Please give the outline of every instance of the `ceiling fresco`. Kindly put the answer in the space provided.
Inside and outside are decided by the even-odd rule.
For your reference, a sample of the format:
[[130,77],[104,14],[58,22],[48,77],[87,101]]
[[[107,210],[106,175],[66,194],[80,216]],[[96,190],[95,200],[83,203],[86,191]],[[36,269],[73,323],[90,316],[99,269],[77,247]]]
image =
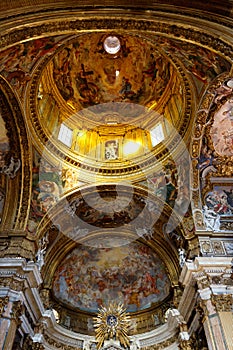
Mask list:
[[99,249],[81,246],[73,250],[56,269],[53,282],[53,292],[56,298],[68,305],[78,308],[82,310],[96,312],[101,305],[106,305],[113,300],[118,303],[122,303],[126,307],[128,312],[143,310],[163,300],[169,295],[170,287],[170,283],[164,264],[152,249],[141,243],[137,242],[133,242],[123,248],[120,247]]

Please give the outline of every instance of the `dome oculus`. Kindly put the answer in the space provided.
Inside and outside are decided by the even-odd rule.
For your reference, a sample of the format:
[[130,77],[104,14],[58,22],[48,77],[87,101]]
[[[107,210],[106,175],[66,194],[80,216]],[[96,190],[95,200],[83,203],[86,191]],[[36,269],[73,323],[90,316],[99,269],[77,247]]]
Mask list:
[[110,54],[114,54],[118,53],[121,47],[121,45],[119,39],[115,36],[108,36],[104,41],[103,45],[106,52]]

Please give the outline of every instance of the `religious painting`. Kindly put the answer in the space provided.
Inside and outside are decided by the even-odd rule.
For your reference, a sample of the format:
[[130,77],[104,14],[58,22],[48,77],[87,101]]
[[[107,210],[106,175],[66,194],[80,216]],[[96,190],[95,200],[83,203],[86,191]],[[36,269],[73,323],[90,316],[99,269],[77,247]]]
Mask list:
[[205,220],[206,229],[216,231],[224,230],[224,216],[233,216],[233,186],[214,186],[212,191],[208,193],[205,197],[205,205],[203,206],[204,222]]
[[104,152],[106,161],[107,160],[117,160],[119,156],[119,147],[118,140],[109,140],[105,142],[105,147]]
[[214,186],[213,191],[209,192],[206,196],[205,199],[205,203],[208,208],[212,210],[216,213],[220,215],[233,215],[233,186]]
[[200,154],[198,158],[198,162],[195,168],[199,170],[200,182],[200,187],[203,188],[206,184],[206,178],[209,173],[214,172],[216,171],[215,164],[215,162],[217,155],[216,151],[214,150],[212,145],[210,145],[210,141],[208,137],[205,135],[202,140],[201,148],[200,150]]
[[197,170],[198,168],[203,175],[203,178],[209,169],[210,171],[210,167],[213,171],[213,163],[215,156],[215,152],[209,147],[208,146],[206,142],[205,144],[205,140],[204,138],[203,143],[201,149],[200,155],[198,159]]
[[150,247],[138,242],[133,242],[123,247],[105,248],[100,249],[84,246],[80,246],[74,249],[61,263],[57,268],[54,275],[53,284],[53,292],[55,297],[66,304],[75,307],[85,311],[96,312],[101,305],[107,305],[111,302],[122,303],[128,312],[132,312],[145,309],[149,307],[153,304],[161,301],[169,295],[170,287],[170,282],[167,274],[165,265],[157,255]]

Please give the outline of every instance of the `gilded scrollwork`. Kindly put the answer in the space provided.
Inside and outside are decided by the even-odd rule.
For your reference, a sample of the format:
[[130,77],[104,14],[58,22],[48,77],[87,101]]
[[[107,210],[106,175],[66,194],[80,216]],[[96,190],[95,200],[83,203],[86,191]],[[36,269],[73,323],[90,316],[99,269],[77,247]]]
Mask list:
[[193,215],[194,220],[196,229],[201,229],[205,228],[205,226],[202,212],[200,210],[196,210]]
[[213,294],[211,298],[212,302],[215,307],[217,312],[232,312],[233,303],[233,299],[232,294],[221,294],[219,295]]
[[178,348],[182,350],[191,350],[193,349],[192,345],[192,341],[191,340],[188,332],[188,328],[187,323],[183,321],[179,325],[180,334],[179,332],[179,343]]
[[[200,199],[199,192],[198,190],[193,190],[192,195],[192,203],[194,208],[198,208],[200,203]],[[196,185],[195,183],[194,185]]]

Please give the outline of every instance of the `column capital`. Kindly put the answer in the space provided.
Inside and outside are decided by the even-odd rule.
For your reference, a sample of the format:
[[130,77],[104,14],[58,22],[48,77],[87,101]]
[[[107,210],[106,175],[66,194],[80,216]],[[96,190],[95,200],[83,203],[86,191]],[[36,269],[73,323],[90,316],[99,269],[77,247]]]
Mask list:
[[9,296],[3,296],[5,297],[0,297],[0,318],[2,317],[5,312],[5,310],[8,304],[9,300]]

